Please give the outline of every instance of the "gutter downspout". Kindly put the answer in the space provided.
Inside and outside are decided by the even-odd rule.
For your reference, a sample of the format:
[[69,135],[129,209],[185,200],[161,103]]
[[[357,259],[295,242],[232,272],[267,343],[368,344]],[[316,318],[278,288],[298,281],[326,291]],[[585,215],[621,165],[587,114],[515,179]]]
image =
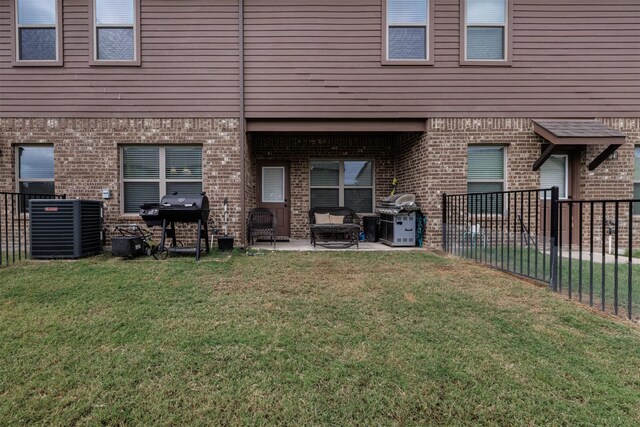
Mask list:
[[244,0],[239,0],[238,5],[238,23],[239,27],[238,38],[239,57],[238,61],[239,75],[239,130],[240,152],[240,187],[241,209],[241,243],[244,247],[246,239],[246,221],[245,178],[245,155],[246,157],[245,147],[247,142],[245,132],[246,125],[245,112],[245,97],[244,64]]

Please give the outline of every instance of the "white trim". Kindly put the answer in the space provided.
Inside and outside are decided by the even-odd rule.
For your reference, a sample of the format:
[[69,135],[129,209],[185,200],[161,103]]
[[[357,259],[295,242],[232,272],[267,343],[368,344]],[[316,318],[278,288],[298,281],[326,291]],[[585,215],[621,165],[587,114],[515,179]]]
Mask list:
[[[559,158],[564,157],[565,160],[564,165],[564,197],[559,197],[559,200],[568,200],[569,192],[569,172],[570,174],[569,165],[569,154],[556,154],[549,157],[552,158],[552,157]],[[541,168],[539,173],[540,175],[540,179],[542,179],[542,170],[543,164]],[[549,191],[547,199],[551,199],[551,195]],[[544,196],[544,192],[542,192],[541,197],[543,200]]]
[[[286,179],[286,172],[285,167],[279,166],[262,166],[261,175],[261,203],[284,203],[286,200],[286,185],[285,187]],[[265,178],[265,169],[278,169],[282,170],[282,200],[265,200],[265,184],[264,186],[265,181],[264,176]]]

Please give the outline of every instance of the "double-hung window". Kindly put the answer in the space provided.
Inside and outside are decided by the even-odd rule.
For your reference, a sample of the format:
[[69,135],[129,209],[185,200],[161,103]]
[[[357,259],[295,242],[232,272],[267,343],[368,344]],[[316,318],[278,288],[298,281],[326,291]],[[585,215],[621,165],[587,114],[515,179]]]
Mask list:
[[482,62],[497,63],[505,63],[508,59],[509,53],[508,48],[509,12],[509,0],[461,0],[464,13],[464,19],[461,37],[464,42],[461,52],[463,62],[470,64]]
[[[640,199],[640,146],[636,146],[634,152],[634,199]],[[640,215],[640,202],[634,203],[633,212],[634,215]]]
[[[505,191],[505,146],[468,146],[468,158],[467,193],[492,193]],[[491,197],[471,197],[469,205],[470,212],[487,213],[496,214],[501,212],[501,198],[495,196]],[[473,202],[477,199],[483,201],[482,206],[476,207]],[[488,201],[493,201],[490,207]]]
[[93,32],[93,57],[92,64],[119,65],[139,65],[139,0],[90,0],[93,4],[92,22]]
[[54,149],[52,145],[25,145],[16,147],[16,170],[17,192],[23,194],[28,194],[32,196],[22,196],[20,209],[23,211],[28,211],[28,200],[39,195],[51,195],[55,194],[54,174]]
[[202,190],[202,148],[198,146],[123,146],[121,154],[122,164],[122,204],[124,213],[138,213],[140,205],[147,203],[158,203],[163,195],[175,192],[186,195],[200,194]]
[[423,63],[429,60],[431,56],[430,45],[432,31],[430,3],[435,0],[386,0],[384,38],[386,42],[384,57],[385,62],[403,61]]
[[11,0],[12,4],[15,9],[14,17],[15,21],[15,32],[13,36],[15,40],[14,65],[62,65],[62,53],[61,0]]
[[374,187],[374,180],[373,161],[367,160],[311,160],[310,165],[310,208],[344,206],[352,209],[358,213],[368,213],[373,211]]

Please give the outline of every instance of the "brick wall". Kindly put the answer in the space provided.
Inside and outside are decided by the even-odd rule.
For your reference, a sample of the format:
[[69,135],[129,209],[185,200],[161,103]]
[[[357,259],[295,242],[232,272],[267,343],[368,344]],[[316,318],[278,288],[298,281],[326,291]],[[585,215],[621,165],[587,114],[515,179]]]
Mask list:
[[[442,192],[453,194],[466,192],[467,161],[467,146],[475,144],[503,144],[507,146],[507,190],[517,190],[539,188],[540,182],[539,172],[533,172],[530,167],[539,156],[543,140],[533,132],[533,123],[528,119],[435,119],[429,120],[427,130],[423,135],[401,138],[398,145],[395,168],[400,191],[416,193],[417,201],[428,217],[426,242],[431,247],[441,247]],[[631,198],[633,194],[633,146],[640,143],[640,119],[605,119],[604,123],[627,134],[627,143],[619,149],[618,159],[606,160],[595,172],[588,171],[587,165],[605,147],[590,147],[581,153],[580,168],[582,193],[580,198]],[[621,224],[628,220],[621,215]],[[595,239],[601,239],[600,235],[594,233]],[[640,244],[640,231],[636,235]]]
[[215,226],[221,226],[221,208],[224,197],[228,197],[230,213],[230,231],[239,241],[241,208],[240,197],[240,160],[238,122],[236,118],[214,119],[0,119],[0,190],[5,191],[15,191],[15,146],[22,144],[54,144],[54,168],[56,193],[64,193],[73,198],[101,199],[101,188],[111,189],[111,199],[104,201],[106,224],[130,223],[140,219],[137,215],[122,215],[121,210],[119,146],[129,144],[152,144],[156,145],[187,144],[201,145],[203,149],[203,189],[209,197]]
[[[308,227],[308,212],[310,207],[309,172],[309,159],[373,159],[375,174],[375,201],[389,194],[394,171],[393,155],[395,143],[394,137],[389,135],[335,135],[331,136],[295,135],[261,135],[253,138],[251,146],[252,160],[251,174],[255,177],[257,172],[257,163],[262,160],[280,160],[289,162],[290,166],[291,216],[291,238],[307,238],[309,234]],[[257,192],[255,178],[252,182],[253,188],[247,191],[255,196]]]

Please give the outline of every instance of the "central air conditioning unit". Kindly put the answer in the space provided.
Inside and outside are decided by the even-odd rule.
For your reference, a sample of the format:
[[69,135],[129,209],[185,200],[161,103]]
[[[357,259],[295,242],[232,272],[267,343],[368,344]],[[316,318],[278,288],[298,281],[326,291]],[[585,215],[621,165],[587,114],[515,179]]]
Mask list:
[[97,254],[102,252],[102,235],[103,215],[102,202],[89,200],[53,199],[31,199],[29,203],[30,235],[30,242],[31,258],[38,259],[68,259],[79,258]]

